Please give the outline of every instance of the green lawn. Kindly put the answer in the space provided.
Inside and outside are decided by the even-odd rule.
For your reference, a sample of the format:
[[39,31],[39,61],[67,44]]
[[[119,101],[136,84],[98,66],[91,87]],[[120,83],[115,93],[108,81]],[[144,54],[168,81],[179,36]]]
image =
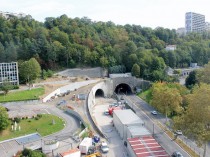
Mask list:
[[[49,114],[43,114],[41,118],[39,120],[31,119],[24,119],[17,125],[19,126],[20,125],[21,130],[19,131],[12,131],[12,129],[11,124],[8,128],[8,129],[1,132],[0,133],[0,141],[8,139],[25,135],[37,132],[42,136],[45,136],[59,131],[63,129],[64,127],[64,120],[56,116]],[[54,119],[55,124],[53,125],[52,123]],[[20,127],[16,127],[18,128]]]
[[147,90],[142,92],[138,94],[138,96],[148,103],[150,103],[150,102],[152,98],[151,89],[149,89]]
[[44,94],[44,88],[37,88],[35,89],[27,90],[14,92],[10,92],[5,96],[2,94],[0,94],[0,103],[3,102],[19,101],[30,100],[36,100],[40,98],[38,97]]

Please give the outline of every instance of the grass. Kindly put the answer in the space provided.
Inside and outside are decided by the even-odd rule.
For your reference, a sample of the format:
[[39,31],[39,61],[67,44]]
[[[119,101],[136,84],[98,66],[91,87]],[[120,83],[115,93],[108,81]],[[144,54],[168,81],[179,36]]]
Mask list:
[[36,100],[40,98],[38,97],[44,94],[44,88],[37,88],[35,89],[28,90],[13,92],[11,92],[4,96],[4,94],[0,94],[0,103],[3,102],[19,101],[30,100]]
[[138,94],[139,97],[148,103],[150,103],[150,102],[152,99],[151,89],[147,89],[149,90],[146,90]]
[[[37,132],[42,136],[50,135],[51,134],[59,131],[63,129],[64,127],[64,120],[56,116],[49,114],[43,114],[41,118],[38,120],[34,119],[36,118],[30,119],[22,119],[18,125],[22,126],[20,131],[17,129],[17,131],[12,131],[11,128],[12,128],[11,125],[5,130],[1,132],[0,133],[0,141],[4,140],[21,136]],[[54,119],[55,124],[52,124],[52,122]]]

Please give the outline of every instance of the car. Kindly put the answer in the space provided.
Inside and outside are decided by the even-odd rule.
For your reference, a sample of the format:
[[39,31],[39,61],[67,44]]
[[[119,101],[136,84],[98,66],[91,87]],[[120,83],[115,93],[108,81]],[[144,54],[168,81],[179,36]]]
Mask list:
[[94,146],[90,146],[88,149],[87,155],[89,155],[95,153],[96,149]]
[[109,111],[107,110],[105,110],[104,113],[104,115],[109,115]]
[[172,154],[172,157],[184,157],[180,152],[176,151]]
[[153,110],[155,111],[151,111],[151,114],[156,115],[157,115],[157,111]]
[[109,148],[107,143],[106,142],[102,142],[101,145],[101,149],[102,153],[106,153],[109,152]]
[[182,131],[181,130],[177,130],[176,129],[175,134],[180,135],[182,135]]
[[118,107],[119,105],[116,101],[115,103],[114,101],[113,106]]

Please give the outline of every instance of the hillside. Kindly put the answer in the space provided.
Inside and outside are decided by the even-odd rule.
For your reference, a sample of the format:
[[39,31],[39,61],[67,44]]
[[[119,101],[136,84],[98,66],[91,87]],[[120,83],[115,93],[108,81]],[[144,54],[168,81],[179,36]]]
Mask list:
[[[207,63],[210,57],[210,36],[208,32],[201,34],[194,33],[179,37],[174,30],[158,27],[154,30],[147,27],[142,27],[139,25],[116,25],[111,22],[94,22],[87,18],[70,18],[65,15],[63,15],[57,18],[49,17],[42,23],[36,21],[29,16],[19,19],[14,17],[6,20],[4,17],[0,17],[0,62],[19,61],[20,65],[22,61],[35,57],[41,65],[43,69],[57,69],[63,67],[73,68],[76,67],[94,67],[99,66],[108,68],[113,72],[122,72],[131,71],[134,64],[138,64],[140,67],[140,77],[154,81],[167,79],[164,72],[165,66],[176,67],[187,67],[191,62],[195,62],[199,65],[203,65]],[[174,51],[166,51],[165,46],[170,44],[177,45],[177,49]]]

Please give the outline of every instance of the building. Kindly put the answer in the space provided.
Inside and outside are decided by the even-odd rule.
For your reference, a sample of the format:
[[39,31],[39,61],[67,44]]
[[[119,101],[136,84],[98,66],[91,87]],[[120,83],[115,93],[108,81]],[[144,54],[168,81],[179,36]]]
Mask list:
[[205,29],[206,31],[210,31],[210,22],[206,22],[205,25]]
[[185,28],[183,27],[179,28],[177,28],[176,33],[179,35],[185,35]]
[[167,45],[165,49],[165,50],[169,51],[173,51],[176,50],[176,45]]
[[23,18],[21,17],[26,17],[27,15],[23,13],[16,13],[4,12],[0,11],[0,16],[1,16],[7,19],[12,17]]
[[[133,125],[140,126],[144,126],[144,122],[130,109],[126,109],[128,110],[114,110],[113,113],[113,123],[115,127],[121,138],[121,139],[126,140],[127,138],[127,130],[129,126],[135,126]],[[130,132],[132,132],[129,134],[133,134],[131,133],[136,131],[132,130],[136,128],[130,128]]]
[[3,83],[3,82],[8,81],[14,85],[19,85],[18,69],[18,65],[17,62],[13,62],[9,63],[0,63],[0,85],[4,84]]
[[152,136],[142,136],[144,137],[136,138],[128,138],[127,141],[127,149],[130,157],[171,157],[168,154],[159,144]]
[[185,15],[185,27],[186,33],[193,32],[203,32],[205,29],[205,17],[204,15],[192,12],[187,12]]

